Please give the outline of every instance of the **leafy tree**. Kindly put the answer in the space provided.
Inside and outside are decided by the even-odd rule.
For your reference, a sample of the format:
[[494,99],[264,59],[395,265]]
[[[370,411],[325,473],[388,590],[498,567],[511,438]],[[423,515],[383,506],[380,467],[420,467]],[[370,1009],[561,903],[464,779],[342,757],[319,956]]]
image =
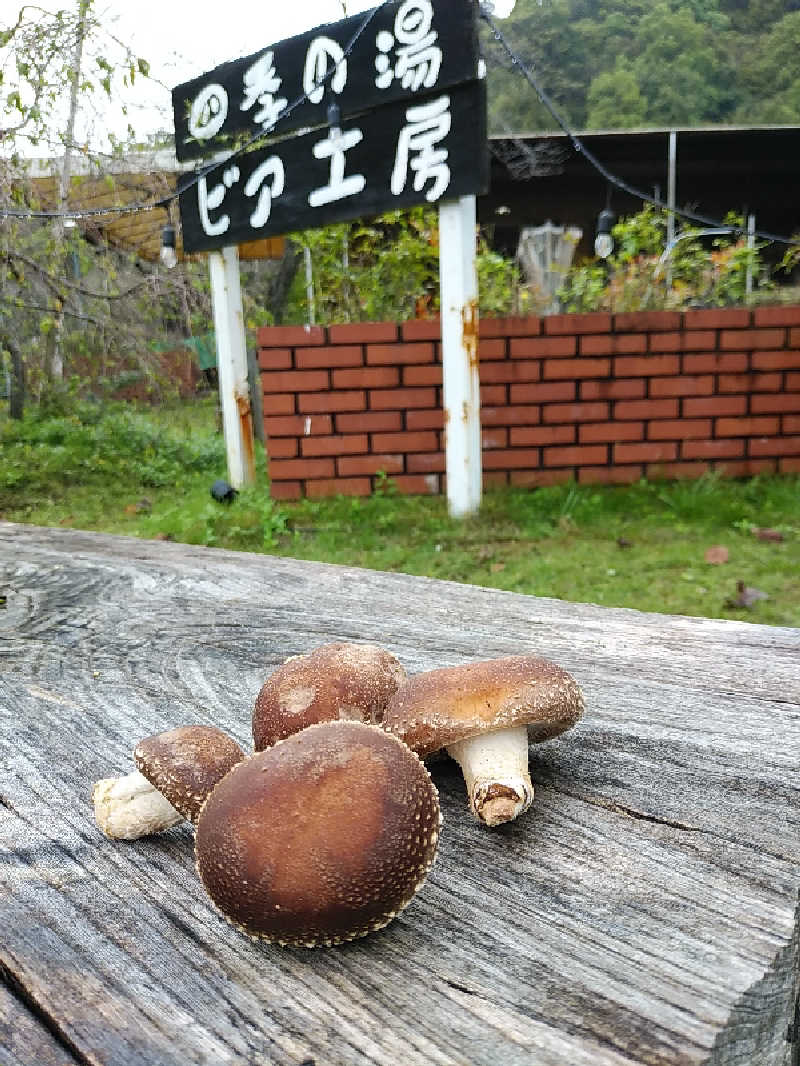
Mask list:
[[[86,150],[85,143],[65,143],[68,116],[64,110],[64,86],[76,85],[84,112],[93,112],[103,98],[118,101],[123,115],[127,115],[127,107],[122,98],[124,90],[131,88],[139,76],[148,76],[148,61],[135,55],[103,27],[94,11],[94,0],[76,0],[73,7],[50,12],[30,4],[22,5],[13,22],[0,26],[0,92],[4,93],[4,112],[0,121],[0,149],[7,160],[17,161],[26,144],[49,150]],[[88,123],[86,119],[82,124],[83,132],[87,133]]]
[[[591,65],[582,37],[573,32],[569,0],[555,0],[541,5],[535,0],[519,0],[513,19],[502,23],[503,32],[510,40],[514,50],[542,81],[547,92],[568,120],[578,126],[583,125],[585,118],[586,72]],[[533,90],[525,86],[518,70],[488,31],[484,31],[482,39],[490,70],[488,83],[490,103],[491,126],[499,132],[523,132],[535,129],[551,129],[555,124],[549,113],[537,100]]]
[[624,57],[618,57],[614,70],[605,72],[594,78],[589,88],[587,99],[588,113],[587,124],[590,128],[603,129],[633,127],[642,125],[646,119],[647,102],[641,91],[636,74]]
[[757,45],[742,61],[741,77],[747,93],[747,100],[738,110],[737,115],[741,121],[760,123],[795,123],[800,121],[800,69],[797,58],[800,53],[800,10],[784,15],[769,32],[760,38]]
[[698,22],[686,7],[673,12],[667,3],[656,3],[639,23],[636,36],[637,55],[634,65],[642,91],[648,101],[648,118],[651,123],[661,125],[692,125],[721,119],[728,103],[725,65],[716,51],[714,36],[707,27]]
[[[147,69],[147,64],[105,31],[94,13],[93,0],[77,0],[71,8],[50,12],[28,4],[20,8],[14,21],[0,26],[0,179],[0,203],[18,208],[55,210],[56,214],[68,208],[74,157],[91,160],[88,141],[92,112],[99,100],[118,103],[125,114],[124,94]],[[64,351],[86,342],[70,325],[101,326],[101,334],[113,333],[114,319],[109,303],[117,294],[109,283],[119,265],[109,262],[98,272],[102,299],[93,301],[92,287],[80,278],[106,254],[101,241],[95,240],[93,252],[76,230],[68,231],[60,218],[44,221],[7,216],[0,231],[0,348],[9,353],[16,372],[15,412],[21,408],[22,382],[37,386],[44,363],[60,379]],[[32,150],[62,157],[55,196],[43,205],[28,177],[28,157]]]
[[755,36],[765,32],[789,13],[800,9],[800,0],[720,0],[720,9],[729,16],[733,29],[744,34]]
[[[571,0],[521,0],[511,17],[499,26],[519,56],[533,69],[541,85],[574,129],[639,125],[689,125],[742,121],[800,122],[795,83],[797,45],[791,17],[800,13],[800,0]],[[554,129],[554,120],[487,30],[483,35],[488,68],[491,131],[501,133]]]

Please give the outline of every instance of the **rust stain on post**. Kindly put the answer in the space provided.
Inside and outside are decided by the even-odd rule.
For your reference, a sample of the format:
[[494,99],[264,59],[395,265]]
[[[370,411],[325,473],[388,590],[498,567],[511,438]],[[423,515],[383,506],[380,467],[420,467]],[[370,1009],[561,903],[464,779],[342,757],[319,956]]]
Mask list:
[[241,431],[244,465],[247,477],[252,479],[255,469],[254,436],[252,409],[248,391],[236,389],[235,396]]
[[478,366],[478,323],[479,317],[477,300],[472,300],[465,305],[462,311],[462,343],[468,358],[469,366],[471,370]]

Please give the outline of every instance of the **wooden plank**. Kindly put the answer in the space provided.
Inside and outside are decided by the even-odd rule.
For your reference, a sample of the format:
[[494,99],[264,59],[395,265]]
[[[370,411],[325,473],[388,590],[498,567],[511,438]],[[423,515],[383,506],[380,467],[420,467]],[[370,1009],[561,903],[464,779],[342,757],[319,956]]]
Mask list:
[[[411,106],[391,103],[342,125],[337,135],[327,127],[292,137],[221,162],[179,196],[183,245],[190,252],[219,249],[224,246],[429,203],[488,191],[488,156],[486,137],[486,90],[484,81],[475,81],[444,92],[424,95]],[[416,137],[426,138],[435,147],[426,155],[416,145]]]
[[[335,99],[345,120],[393,102],[412,106],[423,89],[445,92],[478,76],[478,42],[474,6],[458,0],[426,0],[412,6],[396,3],[344,19],[279,42],[265,42],[258,52],[229,61],[172,90],[177,160],[208,158],[230,147],[233,134],[244,133],[249,139],[268,133],[270,106],[279,99],[277,136],[326,123],[328,104]],[[316,63],[314,45],[327,38],[328,48],[322,47]],[[392,71],[383,78],[375,78],[382,62]],[[331,72],[324,91],[318,88],[326,70]],[[403,70],[419,76],[412,79],[403,76]],[[255,106],[254,88],[262,106]],[[191,131],[193,110],[197,130]]]
[[[790,1066],[797,1047],[786,1039],[798,989],[800,853],[800,631],[609,610],[408,577],[176,545],[0,524],[0,580],[8,597],[0,630],[0,962],[87,1063],[367,1063],[621,1066],[690,1064]],[[533,750],[534,808],[516,823],[490,832],[470,820],[453,763],[432,765],[446,819],[438,863],[417,899],[386,931],[341,949],[308,953],[253,943],[218,919],[195,876],[189,827],[130,844],[110,843],[94,828],[88,796],[94,778],[129,770],[131,749],[140,736],[187,721],[216,722],[247,745],[250,709],[263,677],[287,655],[332,639],[370,640],[392,649],[412,671],[519,650],[538,650],[575,672],[587,695],[587,716],[572,733]]]
[[275,237],[243,243],[239,247],[239,260],[269,260],[282,259],[285,254],[286,246],[286,241],[284,237]]
[[[136,203],[148,203],[171,192],[180,176],[176,173],[154,171],[135,174],[117,174],[110,179],[106,176],[82,175],[73,177],[69,195],[69,207],[77,212],[124,206]],[[157,260],[160,249],[160,232],[168,217],[163,208],[155,208],[147,212],[124,215],[111,214],[93,218],[92,223],[104,231],[110,241],[146,259]],[[57,179],[49,177],[30,179],[44,207],[56,207]]]
[[7,985],[0,980],[0,1066],[75,1066],[77,1059],[20,1000]]

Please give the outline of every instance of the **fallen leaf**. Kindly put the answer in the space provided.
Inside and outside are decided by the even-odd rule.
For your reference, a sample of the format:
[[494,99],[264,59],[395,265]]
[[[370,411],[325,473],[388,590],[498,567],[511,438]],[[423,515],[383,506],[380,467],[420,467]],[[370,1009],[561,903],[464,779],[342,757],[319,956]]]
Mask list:
[[706,562],[712,565],[720,565],[728,562],[729,558],[729,551],[725,546],[719,545],[714,545],[706,551],[704,557]]
[[125,506],[124,510],[126,514],[131,515],[150,512],[152,508],[152,504],[150,500],[143,497],[135,503],[132,503]]
[[754,528],[753,533],[759,541],[778,543],[785,541],[784,535],[780,531],[770,528]]
[[726,600],[725,604],[727,607],[751,609],[757,601],[768,599],[768,595],[758,588],[746,586],[743,581],[737,581],[737,597]]
[[504,570],[506,564],[502,562],[496,562],[491,565],[490,569],[491,573],[498,573]]

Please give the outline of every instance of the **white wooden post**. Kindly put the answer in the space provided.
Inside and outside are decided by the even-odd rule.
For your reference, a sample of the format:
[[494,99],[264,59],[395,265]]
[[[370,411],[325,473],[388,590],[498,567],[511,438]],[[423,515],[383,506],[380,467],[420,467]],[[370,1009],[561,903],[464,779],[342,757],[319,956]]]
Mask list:
[[253,483],[255,479],[253,424],[249,392],[246,343],[240,281],[238,249],[234,245],[209,253],[209,263],[216,342],[219,386],[228,465],[228,478],[234,489]]
[[752,253],[755,251],[756,243],[756,218],[754,214],[747,215],[747,246],[748,250],[751,254],[747,260],[746,275],[746,297],[749,302],[753,294],[753,264]]
[[304,245],[304,260],[306,284],[307,302],[307,317],[309,325],[316,325],[315,299],[313,277],[313,267],[311,251],[309,245]]
[[482,469],[478,345],[478,293],[476,259],[477,249],[477,227],[476,196],[471,195],[439,205],[439,218],[441,333],[442,341],[447,488],[448,508],[451,516],[460,517],[476,512],[480,506],[482,485]]
[[[677,177],[677,131],[670,131],[668,139],[668,190],[667,243],[667,248],[672,248],[676,234],[676,218],[675,211],[676,207]],[[672,260],[670,256],[667,271],[667,287],[671,290],[673,281]]]

